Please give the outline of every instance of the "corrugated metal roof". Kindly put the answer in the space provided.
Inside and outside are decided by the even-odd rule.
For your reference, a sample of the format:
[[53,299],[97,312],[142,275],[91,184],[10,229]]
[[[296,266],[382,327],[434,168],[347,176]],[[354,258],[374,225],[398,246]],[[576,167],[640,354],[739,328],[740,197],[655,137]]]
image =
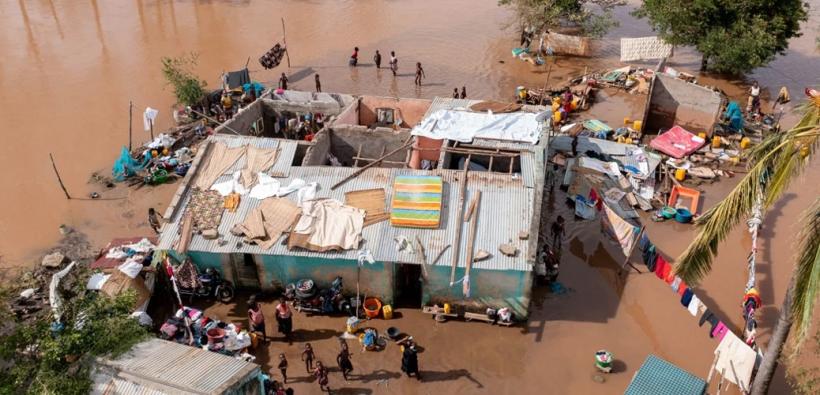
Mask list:
[[[386,188],[386,204],[388,208],[391,200],[393,179],[398,175],[441,175],[444,182],[441,224],[438,229],[421,229],[392,227],[387,220],[364,228],[362,235],[362,248],[369,249],[377,261],[390,262],[419,263],[420,255],[396,251],[394,239],[400,235],[412,240],[418,236],[426,250],[428,259],[432,260],[446,246],[455,241],[460,170],[439,170],[427,171],[407,169],[372,168],[333,191],[329,187],[352,174],[357,168],[315,166],[317,167],[291,167],[289,177],[280,181],[285,185],[296,178],[319,183],[318,197],[329,197],[344,202],[344,193],[363,189]],[[481,172],[474,172],[469,175],[466,200],[468,204],[476,190],[482,190],[482,198],[479,210],[478,229],[474,246],[475,250],[483,249],[493,254],[491,258],[473,264],[478,269],[531,271],[531,263],[526,260],[529,255],[529,243],[525,240],[518,240],[519,231],[528,231],[533,218],[539,218],[533,212],[534,189],[526,186],[525,179],[504,174]],[[313,257],[331,259],[357,259],[357,251],[326,252],[322,253],[300,250],[289,251],[281,240],[268,250],[263,250],[258,246],[239,243],[242,238],[231,235],[229,231],[237,223],[244,221],[248,213],[258,206],[262,201],[244,196],[235,213],[224,212],[218,231],[220,235],[227,242],[222,245],[216,240],[207,240],[198,235],[193,236],[189,250],[222,253],[241,253]],[[179,209],[172,220],[164,226],[159,243],[160,249],[173,249],[177,239],[183,210]],[[515,257],[505,256],[498,251],[498,245],[510,242],[518,246],[520,253]],[[468,229],[465,223],[462,230],[459,266],[465,266]],[[453,251],[452,246],[443,255],[437,264],[450,267]],[[184,196],[181,207],[187,205],[189,196]],[[286,197],[295,201],[295,193]],[[228,179],[228,175],[219,179]]]
[[[125,355],[117,359],[107,359],[97,361],[105,367],[99,370],[117,370],[115,385],[121,384],[122,378],[133,384],[123,386],[126,393],[143,394],[165,393],[165,386],[179,390],[171,393],[220,394],[234,385],[245,382],[250,377],[260,374],[259,365],[216,353],[159,339],[151,339],[136,345]],[[156,388],[160,391],[149,391]]]
[[[423,118],[427,117],[439,110],[454,110],[461,109],[466,110],[474,104],[486,101],[485,100],[459,99],[444,97],[435,97],[431,105],[428,109]],[[545,111],[548,107],[533,105],[522,105],[522,111],[527,112],[540,112]]]

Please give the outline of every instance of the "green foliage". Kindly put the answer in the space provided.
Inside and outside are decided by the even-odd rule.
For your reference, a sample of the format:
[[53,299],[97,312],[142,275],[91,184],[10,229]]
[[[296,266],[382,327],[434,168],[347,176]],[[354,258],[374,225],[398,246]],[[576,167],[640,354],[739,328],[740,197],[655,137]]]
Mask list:
[[[50,323],[53,317],[50,313],[42,314],[32,321],[23,323],[10,321],[0,337],[0,361],[13,361],[10,367],[0,370],[0,394],[36,393],[41,394],[88,394],[92,382],[89,377],[91,364],[97,356],[109,355],[115,357],[127,351],[134,345],[148,336],[147,330],[141,327],[136,320],[129,317],[137,296],[132,291],[113,299],[92,293],[65,300],[64,312],[62,318],[65,328],[53,334]],[[78,281],[83,286],[85,281]]]
[[[551,30],[561,27],[573,27],[580,28],[582,34],[592,37],[601,37],[610,29],[618,24],[611,12],[614,6],[622,4],[621,0],[499,0],[499,5],[511,8],[515,14],[517,19],[522,25],[534,27],[535,31]],[[593,12],[590,8],[597,8],[599,12]]]
[[161,58],[163,74],[168,83],[173,87],[175,95],[179,103],[189,106],[193,106],[199,103],[205,95],[206,82],[200,79],[193,73],[192,69],[196,66],[198,55],[193,53],[176,58],[166,57]]
[[767,1],[757,0],[645,0],[640,8],[633,13],[636,17],[647,18],[650,24],[662,38],[674,45],[691,45],[698,49],[703,55],[708,67],[715,71],[735,74],[748,72],[757,67],[764,66],[786,50],[789,39],[800,35],[800,23],[807,19],[807,6],[800,0]]

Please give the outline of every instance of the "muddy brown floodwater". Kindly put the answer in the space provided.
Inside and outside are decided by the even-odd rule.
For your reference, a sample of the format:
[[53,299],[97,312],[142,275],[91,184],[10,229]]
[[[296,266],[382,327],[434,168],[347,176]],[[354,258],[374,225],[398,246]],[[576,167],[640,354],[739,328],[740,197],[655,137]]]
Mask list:
[[[194,51],[199,54],[198,73],[214,87],[221,71],[241,68],[249,57],[252,79],[270,83],[287,71],[293,88],[312,90],[314,73],[320,73],[324,91],[431,98],[450,95],[454,87],[467,86],[468,97],[510,99],[516,86],[558,85],[585,68],[596,69],[618,65],[618,38],[651,35],[647,24],[628,15],[636,1],[616,10],[621,25],[595,46],[595,58],[559,58],[547,78],[546,67],[537,68],[511,58],[510,49],[517,44],[509,13],[492,0],[414,1],[203,1],[139,0],[132,2],[30,0],[0,1],[0,106],[3,123],[0,150],[0,277],[31,265],[46,247],[58,241],[60,223],[78,227],[98,246],[115,237],[150,233],[144,216],[148,207],[164,208],[176,185],[133,191],[120,187],[109,190],[88,180],[97,169],[107,174],[120,148],[128,142],[128,102],[134,101],[134,141],[146,141],[139,117],[147,105],[161,110],[158,130],[171,125],[172,94],[161,79],[160,58]],[[421,392],[480,392],[621,393],[646,354],[655,353],[702,377],[706,374],[715,345],[659,281],[647,275],[634,275],[619,281],[612,275],[615,259],[590,225],[572,223],[561,279],[572,291],[559,297],[535,289],[532,318],[522,336],[517,329],[492,328],[472,323],[438,323],[412,318],[420,314],[409,311],[395,323],[412,332],[427,349],[421,356],[422,369],[430,371],[431,383],[420,386],[392,379],[398,370],[395,350],[385,359],[357,356],[354,363],[366,372],[383,369],[369,381],[350,384],[353,393]],[[816,163],[766,216],[762,237],[761,292],[766,304],[761,321],[761,340],[765,342],[777,316],[791,268],[795,225],[802,209],[819,194]],[[785,84],[797,99],[804,86],[818,84],[820,57],[813,44],[820,23],[820,0],[812,0],[811,20],[804,24],[804,36],[792,40],[786,54],[742,81],[702,75],[700,79],[739,99],[750,78],[759,80],[766,96]],[[718,263],[699,291],[733,324],[738,325],[749,238],[740,228],[722,246]],[[692,235],[691,227],[650,223],[650,236],[669,257],[678,255]],[[292,67],[263,71],[255,59],[282,37],[280,17],[286,21]],[[620,374],[611,375],[603,385],[592,381],[591,353],[602,346],[611,349],[619,360]],[[385,55],[395,50],[399,59],[399,78],[375,68],[369,58],[377,48]],[[70,193],[79,198],[98,191],[106,200],[66,200],[56,181],[47,154],[52,153]],[[694,72],[700,61],[692,49],[679,48],[669,65]],[[335,320],[299,318],[297,324],[315,328],[342,327]],[[421,88],[413,87],[413,64],[421,61],[428,76]],[[707,208],[731,187],[726,181],[706,192]],[[362,66],[352,70],[345,64],[354,45],[362,48]],[[629,110],[610,96],[605,106],[615,120]],[[776,383],[776,393],[787,392],[781,370]],[[559,195],[553,203],[557,214],[566,210]],[[230,309],[221,313],[243,316],[242,310]]]

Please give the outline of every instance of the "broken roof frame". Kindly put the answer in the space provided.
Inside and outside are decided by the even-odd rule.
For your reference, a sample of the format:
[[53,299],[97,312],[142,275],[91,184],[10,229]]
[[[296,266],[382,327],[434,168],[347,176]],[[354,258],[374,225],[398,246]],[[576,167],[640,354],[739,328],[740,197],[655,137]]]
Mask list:
[[[271,172],[286,184],[296,178],[320,182],[319,197],[331,197],[343,202],[345,192],[382,187],[390,184],[396,175],[440,175],[445,182],[442,209],[442,224],[436,229],[395,228],[384,222],[365,227],[362,233],[362,249],[370,249],[377,261],[418,264],[418,256],[397,251],[393,239],[399,236],[418,237],[430,255],[442,250],[455,239],[458,195],[456,187],[462,170],[437,169],[428,171],[403,168],[372,168],[335,190],[330,190],[330,186],[348,177],[359,169],[348,167],[313,166],[291,166],[298,142],[292,140],[225,135],[210,136],[195,160],[164,215],[167,222],[162,228],[158,249],[173,249],[182,223],[182,216],[190,195],[190,185],[198,170],[203,157],[208,156],[210,145],[219,140],[231,146],[247,144],[266,148],[279,147],[281,151]],[[493,257],[472,264],[477,269],[531,271],[534,263],[541,204],[543,179],[544,157],[547,138],[542,134],[539,144],[535,145],[526,142],[502,141],[476,138],[469,146],[450,147],[451,140],[444,140],[441,157],[454,152],[469,155],[475,146],[475,154],[492,156],[509,154],[500,150],[519,152],[521,173],[469,172],[466,199],[470,199],[480,189],[484,197],[479,221],[493,224],[492,230],[478,231],[475,247],[493,251]],[[224,212],[218,232],[228,243],[205,239],[198,235],[193,236],[189,250],[218,253],[245,253],[269,255],[303,256],[330,259],[357,260],[358,250],[315,252],[300,249],[288,250],[281,239],[267,251],[255,245],[236,243],[242,239],[229,233],[233,225],[241,221],[262,201],[244,196],[236,213]],[[432,104],[442,107],[467,106],[481,101],[436,98]],[[512,258],[497,252],[498,245],[512,241],[519,244],[520,253]],[[437,262],[438,266],[449,266],[455,249],[448,248]],[[241,159],[216,181],[224,181],[245,162]],[[465,255],[467,236],[462,234],[460,254]],[[524,111],[532,112],[542,110],[541,106],[525,106]],[[528,240],[517,240],[522,230],[529,234]],[[466,267],[466,256],[459,256],[459,267]],[[387,196],[386,203],[390,201],[392,190],[385,188]]]

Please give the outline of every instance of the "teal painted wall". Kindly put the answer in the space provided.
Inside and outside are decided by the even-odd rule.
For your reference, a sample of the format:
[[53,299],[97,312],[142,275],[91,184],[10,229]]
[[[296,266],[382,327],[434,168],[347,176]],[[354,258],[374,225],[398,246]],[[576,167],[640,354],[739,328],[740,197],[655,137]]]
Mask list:
[[[351,260],[340,260],[306,257],[259,255],[255,256],[258,267],[261,288],[266,291],[280,291],[288,284],[304,278],[311,278],[321,287],[327,287],[338,276],[342,276],[346,294],[355,294],[356,290],[357,266],[357,261]],[[366,264],[361,268],[360,284],[361,294],[380,297],[385,303],[392,303],[394,282],[393,264],[377,262],[373,264]]]
[[[527,318],[528,310],[532,280],[531,272],[515,271],[484,270],[476,269],[471,269],[471,298],[467,299],[463,294],[463,288],[461,283],[449,287],[451,267],[437,266],[428,268],[428,280],[423,286],[423,295],[422,299],[424,304],[442,303],[446,302],[456,304],[470,302],[490,306],[495,308],[510,307],[518,318]],[[464,276],[465,269],[457,267],[456,276],[457,281]]]
[[[465,298],[462,293],[462,284],[449,287],[450,267],[444,266],[427,267],[428,280],[422,286],[422,303],[426,305],[446,302],[455,304],[470,302],[499,308],[506,306],[512,308],[518,318],[527,318],[532,282],[532,272],[471,269],[471,299]],[[280,291],[288,284],[303,278],[311,278],[321,287],[327,287],[337,275],[342,276],[346,294],[355,294],[357,261],[351,260],[338,260],[310,257],[258,255],[253,256],[258,267],[260,286],[264,292]],[[362,266],[360,283],[362,295],[377,296],[389,304],[393,304],[395,281],[395,266],[391,263],[378,262]],[[204,252],[190,251],[188,255],[201,271],[211,266],[225,275],[223,265],[228,263],[229,255]],[[459,267],[456,271],[456,280],[461,279],[466,271]]]

